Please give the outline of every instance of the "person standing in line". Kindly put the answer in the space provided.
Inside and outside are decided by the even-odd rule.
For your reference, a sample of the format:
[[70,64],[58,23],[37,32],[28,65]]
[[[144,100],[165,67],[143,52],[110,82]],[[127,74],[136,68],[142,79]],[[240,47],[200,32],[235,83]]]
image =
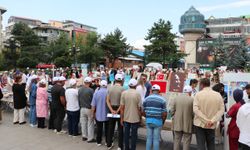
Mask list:
[[18,75],[16,77],[15,75],[14,83],[12,87],[13,94],[14,108],[14,115],[13,124],[17,124],[19,123],[21,125],[26,123],[25,118],[25,109],[27,102],[27,98],[25,92],[25,86],[26,85],[22,84],[22,77]]
[[[241,150],[250,150],[250,126],[249,128],[250,120],[250,101],[247,101],[243,106],[242,105],[238,111],[236,119],[236,123],[238,127],[240,132],[239,139],[240,140],[238,140],[241,146]],[[246,90],[250,90],[249,89],[250,85],[249,84],[246,86]],[[248,97],[249,100],[250,98],[250,93],[247,91]],[[244,99],[245,101],[247,100],[245,99]]]
[[[115,77],[115,82],[108,90],[108,92],[106,102],[109,109],[109,112],[113,114],[120,114],[120,107],[121,95],[124,90],[122,86],[123,82],[123,76],[120,74],[116,74]],[[108,149],[112,149],[113,145],[113,139],[116,123],[118,123],[118,150],[122,150],[123,148],[123,128],[120,123],[120,118],[109,118],[108,137],[107,141],[107,145]]]
[[143,103],[147,92],[147,88],[145,86],[145,81],[141,78],[140,77],[138,84],[136,88],[136,91],[140,94],[142,103]]
[[36,125],[37,120],[36,111],[36,101],[37,91],[37,87],[38,77],[36,75],[32,75],[31,80],[30,90],[29,97],[30,112],[29,113],[30,126],[33,127],[37,126]]
[[141,76],[141,80],[143,80],[145,84],[146,90],[145,98],[149,96],[151,91],[152,86],[148,80],[147,82],[148,76],[147,75],[142,73]]
[[165,122],[167,116],[166,103],[166,99],[161,96],[160,95],[160,86],[156,84],[152,86],[152,95],[148,96],[145,100],[143,104],[143,114],[146,118],[147,135],[146,150],[150,150],[153,143],[153,149],[155,150],[159,150],[160,132],[164,122]]
[[189,150],[189,148],[191,141],[192,137],[193,121],[193,98],[191,97],[192,95],[193,90],[191,86],[185,86],[183,90],[184,95],[180,95],[175,98],[171,107],[171,111],[173,119],[174,142],[174,150],[180,150],[181,141],[183,140],[183,150]]
[[76,79],[70,79],[69,82],[69,87],[66,91],[65,93],[66,101],[66,107],[68,123],[68,130],[69,136],[73,136],[74,137],[78,136],[78,127],[80,116],[80,108],[78,98],[77,82]]
[[238,127],[237,126],[236,122],[236,118],[238,111],[243,104],[245,104],[245,101],[243,99],[243,91],[239,89],[236,89],[233,93],[234,100],[237,102],[231,107],[227,113],[226,117],[229,118],[231,118],[231,120],[228,126],[228,130],[227,132],[229,136],[229,144],[230,150],[238,150],[239,145],[238,142],[240,132]]
[[2,89],[0,87],[0,124],[2,120],[2,111],[1,104],[1,100],[3,97]]
[[215,129],[218,122],[219,120],[220,122],[221,117],[224,113],[224,102],[222,96],[217,92],[213,91],[210,87],[210,80],[207,78],[203,78],[205,79],[201,79],[200,83],[201,91],[197,93],[194,99],[193,105],[194,117],[194,123],[196,130],[196,136],[198,147],[199,150],[205,150],[207,147],[207,150],[215,150]]
[[55,129],[54,132],[58,134],[64,134],[67,132],[63,130],[62,131],[62,126],[65,115],[66,100],[65,99],[65,89],[62,87],[65,85],[65,81],[66,81],[65,77],[61,76],[60,78],[59,76],[58,82],[53,86],[51,90],[52,100],[52,108],[54,109],[53,111],[55,112],[54,125]]
[[92,143],[96,141],[94,138],[94,121],[93,114],[91,110],[91,104],[94,92],[94,90],[90,88],[92,81],[93,80],[89,77],[86,77],[84,80],[84,85],[79,89],[78,94],[78,98],[80,105],[81,110],[80,111],[80,118],[82,133],[82,139],[83,141],[87,141],[88,143]]
[[105,139],[107,144],[107,138],[108,126],[107,109],[106,103],[107,91],[107,81],[103,80],[100,83],[100,88],[96,89],[96,90],[93,97],[91,105],[92,106],[93,116],[95,117],[97,126],[97,134],[96,138],[97,142],[97,146],[101,146],[102,145],[102,141],[103,127],[104,125],[105,131]]
[[[136,150],[136,145],[138,133],[137,133],[141,118],[141,98],[140,94],[136,91],[137,81],[138,80],[132,79],[129,81],[129,85],[130,89],[127,89],[129,90],[123,92],[121,96],[121,125],[124,125],[124,136],[125,146],[125,150]],[[131,146],[129,141],[130,139],[130,133],[131,135]]]
[[48,94],[48,98],[50,111],[49,122],[48,128],[49,130],[53,130],[55,129],[54,122],[56,113],[55,112],[55,108],[53,106],[52,99],[52,95],[51,90],[54,86],[55,85],[56,85],[58,81],[59,83],[59,78],[57,77],[53,77],[52,81],[53,80],[52,84],[53,82],[53,85],[49,85],[48,88],[47,92]]
[[190,96],[194,97],[196,95],[197,91],[196,89],[198,84],[198,80],[196,79],[191,79],[190,81],[190,85],[192,88],[192,95]]
[[36,109],[38,124],[38,128],[45,128],[45,119],[48,115],[48,96],[46,86],[46,81],[47,80],[43,79],[39,82],[39,86],[37,90],[36,103]]

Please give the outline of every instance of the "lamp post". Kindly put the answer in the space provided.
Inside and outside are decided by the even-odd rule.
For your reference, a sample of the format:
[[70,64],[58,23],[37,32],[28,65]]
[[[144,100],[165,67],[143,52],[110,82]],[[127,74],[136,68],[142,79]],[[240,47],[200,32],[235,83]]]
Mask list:
[[75,46],[75,44],[73,44],[72,48],[69,49],[69,51],[73,53],[74,57],[74,67],[77,67],[77,54],[80,50],[80,48]]

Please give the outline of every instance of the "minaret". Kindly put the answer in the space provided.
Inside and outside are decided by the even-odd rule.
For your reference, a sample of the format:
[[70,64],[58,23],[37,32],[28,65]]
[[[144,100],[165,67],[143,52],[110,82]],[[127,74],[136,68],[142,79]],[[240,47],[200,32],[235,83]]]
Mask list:
[[8,10],[4,9],[6,8],[0,7],[0,53],[2,51],[3,45],[3,39],[2,26],[2,14],[3,14]]
[[185,52],[188,56],[185,57],[185,68],[189,68],[195,65],[196,65],[196,49],[197,49],[196,45],[197,39],[198,39],[204,34],[206,30],[206,26],[204,16],[197,10],[192,6],[189,10],[185,12],[185,14],[181,16],[181,22],[179,26],[179,31],[182,35],[183,34],[185,42]]

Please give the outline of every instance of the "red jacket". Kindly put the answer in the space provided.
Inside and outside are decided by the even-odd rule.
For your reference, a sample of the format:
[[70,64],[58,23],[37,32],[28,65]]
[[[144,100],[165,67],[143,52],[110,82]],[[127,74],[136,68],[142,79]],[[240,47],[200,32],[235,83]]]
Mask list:
[[228,126],[228,130],[227,132],[230,138],[239,138],[239,136],[240,132],[238,127],[237,126],[236,122],[236,118],[239,108],[243,105],[239,102],[235,104],[229,109],[229,110],[227,114],[231,117],[231,120]]

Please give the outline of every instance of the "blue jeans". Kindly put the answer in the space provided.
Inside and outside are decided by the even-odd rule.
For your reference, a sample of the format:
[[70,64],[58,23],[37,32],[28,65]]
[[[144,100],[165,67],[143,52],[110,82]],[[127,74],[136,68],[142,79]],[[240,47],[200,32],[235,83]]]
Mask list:
[[153,124],[148,124],[146,125],[147,127],[147,139],[146,146],[146,150],[151,150],[152,145],[153,143],[153,149],[155,150],[159,150],[159,146],[160,134],[160,129],[162,128]]
[[[124,132],[125,150],[136,150],[136,145],[137,139],[138,133],[137,135],[139,124],[140,123],[132,123],[124,122],[125,134]],[[130,141],[129,143],[130,135],[130,131],[131,133],[131,149],[130,146]]]
[[37,121],[36,114],[36,105],[30,105],[30,111],[29,116],[30,124],[35,125],[36,125],[36,119]]
[[80,118],[80,110],[76,111],[67,111],[68,119],[68,129],[69,135],[77,136],[79,134],[78,131],[78,126]]

